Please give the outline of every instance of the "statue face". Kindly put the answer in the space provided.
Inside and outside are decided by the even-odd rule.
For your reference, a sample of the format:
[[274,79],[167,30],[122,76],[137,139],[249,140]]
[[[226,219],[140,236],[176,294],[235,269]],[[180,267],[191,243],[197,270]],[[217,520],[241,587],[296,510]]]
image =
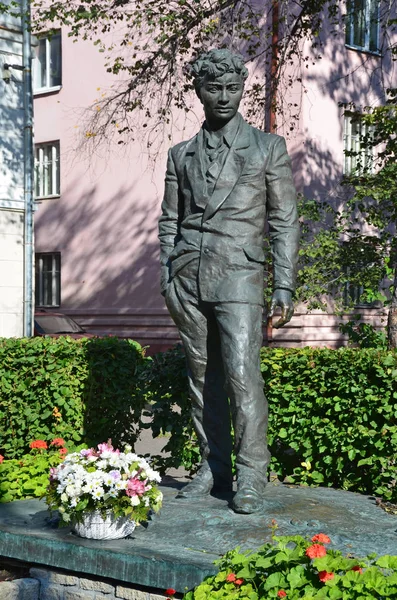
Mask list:
[[240,74],[234,73],[226,73],[221,76],[214,79],[205,79],[203,84],[200,89],[199,98],[203,105],[207,122],[210,127],[220,128],[234,117],[238,109],[242,96],[244,88],[244,83]]

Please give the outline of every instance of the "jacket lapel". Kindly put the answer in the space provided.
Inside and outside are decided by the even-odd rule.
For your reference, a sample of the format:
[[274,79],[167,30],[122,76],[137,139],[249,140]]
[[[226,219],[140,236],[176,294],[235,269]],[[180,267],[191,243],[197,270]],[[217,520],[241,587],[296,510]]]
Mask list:
[[203,208],[206,204],[208,200],[207,196],[205,175],[203,165],[202,149],[203,147],[203,130],[201,129],[197,135],[194,137],[186,150],[185,158],[186,164],[185,169],[185,173],[191,187],[195,204]]
[[212,217],[224,203],[234,188],[242,172],[247,155],[247,150],[250,145],[250,126],[240,116],[240,124],[234,140],[226,158],[224,164],[217,181],[212,195],[208,202],[203,215],[203,221]]

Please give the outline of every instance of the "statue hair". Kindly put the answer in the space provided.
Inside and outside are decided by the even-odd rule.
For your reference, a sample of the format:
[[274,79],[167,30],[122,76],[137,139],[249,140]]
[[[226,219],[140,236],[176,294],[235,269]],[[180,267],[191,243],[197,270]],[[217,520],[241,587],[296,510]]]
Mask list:
[[205,79],[214,79],[228,73],[236,73],[242,76],[244,81],[248,76],[248,71],[245,66],[243,57],[239,54],[236,54],[227,49],[213,49],[200,55],[191,65],[191,73],[193,77],[193,82],[197,95]]

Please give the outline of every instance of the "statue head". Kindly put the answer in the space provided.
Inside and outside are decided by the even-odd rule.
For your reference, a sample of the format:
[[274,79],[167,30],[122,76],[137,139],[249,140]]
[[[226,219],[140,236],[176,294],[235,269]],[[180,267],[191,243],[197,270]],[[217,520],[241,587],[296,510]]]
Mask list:
[[212,128],[216,129],[226,124],[237,112],[244,89],[244,82],[248,75],[242,55],[234,54],[226,49],[214,49],[202,55],[192,64],[191,71],[193,75],[195,91],[203,105],[208,125]]

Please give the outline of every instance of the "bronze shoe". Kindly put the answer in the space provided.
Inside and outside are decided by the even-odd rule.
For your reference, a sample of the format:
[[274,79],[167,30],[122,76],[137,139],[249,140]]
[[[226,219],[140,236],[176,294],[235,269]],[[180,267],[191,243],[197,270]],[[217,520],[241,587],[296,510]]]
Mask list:
[[185,485],[183,489],[179,491],[176,497],[179,498],[199,498],[208,495],[212,492],[217,493],[226,493],[232,491],[232,483],[231,478],[229,484],[225,478],[215,484],[213,474],[208,466],[201,467],[192,481]]
[[237,482],[237,491],[233,499],[232,504],[233,510],[238,513],[245,514],[250,514],[260,512],[263,508],[263,495],[265,484],[245,479]]

